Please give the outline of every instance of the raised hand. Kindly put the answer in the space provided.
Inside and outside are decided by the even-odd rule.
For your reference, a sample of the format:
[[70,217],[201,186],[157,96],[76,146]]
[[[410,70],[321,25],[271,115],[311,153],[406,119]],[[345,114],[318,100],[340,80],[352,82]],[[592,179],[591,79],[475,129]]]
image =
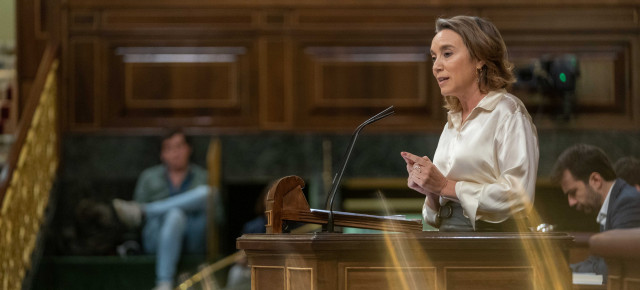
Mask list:
[[431,161],[426,155],[421,157],[408,152],[401,152],[401,155],[405,161],[409,175],[407,183],[408,187],[430,197],[437,196],[442,196],[450,198],[457,198],[455,194],[455,182],[450,182]]

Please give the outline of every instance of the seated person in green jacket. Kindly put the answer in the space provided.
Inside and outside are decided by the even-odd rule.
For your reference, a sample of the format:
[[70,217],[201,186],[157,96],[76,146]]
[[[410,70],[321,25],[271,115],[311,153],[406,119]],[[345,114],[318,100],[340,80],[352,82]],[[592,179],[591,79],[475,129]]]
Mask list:
[[176,268],[180,256],[183,252],[194,254],[205,253],[206,247],[207,200],[211,190],[207,184],[207,173],[205,169],[189,162],[192,150],[184,133],[179,130],[172,130],[162,138],[161,155],[162,164],[154,166],[143,171],[138,180],[134,195],[134,201],[114,200],[113,204],[118,218],[126,225],[131,228],[142,228],[141,238],[144,251],[156,255],[156,289],[173,289],[173,285]]

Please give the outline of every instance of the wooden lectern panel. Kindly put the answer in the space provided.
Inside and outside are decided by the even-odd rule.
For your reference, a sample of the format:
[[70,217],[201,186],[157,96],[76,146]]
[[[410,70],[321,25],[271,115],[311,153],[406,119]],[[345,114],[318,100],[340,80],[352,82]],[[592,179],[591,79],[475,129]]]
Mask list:
[[[318,233],[310,234],[247,234],[237,239],[237,248],[245,251],[253,270],[252,283],[254,290],[271,289],[304,289],[331,290],[370,289],[565,289],[571,289],[571,275],[568,263],[568,247],[573,237],[560,233],[456,233],[422,232],[421,233],[363,234]],[[542,245],[547,246],[547,251],[540,251]],[[286,285],[295,285],[300,287],[290,288]],[[533,244],[534,248],[526,247]]]
[[280,290],[284,289],[284,276],[285,271],[284,267],[264,266],[257,266],[252,268],[252,277],[256,277],[255,278],[254,288],[257,289],[271,290],[272,289],[276,290],[278,289]]
[[373,289],[380,290],[402,288],[401,286],[405,285],[409,287],[408,289],[436,289],[437,272],[435,267],[364,267],[346,267],[345,272],[345,289],[350,290],[366,290]]
[[305,268],[287,267],[287,289],[313,289],[313,268]]
[[533,267],[445,267],[445,278],[447,282],[446,289],[458,289],[462,290],[471,289],[478,290],[509,289],[519,289],[524,290],[533,288],[532,284],[534,271]]

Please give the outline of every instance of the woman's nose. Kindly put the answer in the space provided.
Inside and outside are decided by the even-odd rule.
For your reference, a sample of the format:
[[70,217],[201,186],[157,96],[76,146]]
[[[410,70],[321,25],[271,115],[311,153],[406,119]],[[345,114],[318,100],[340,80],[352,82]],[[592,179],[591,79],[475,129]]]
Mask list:
[[442,70],[442,65],[440,60],[438,59],[440,58],[435,58],[433,62],[433,71],[436,72],[437,72]]

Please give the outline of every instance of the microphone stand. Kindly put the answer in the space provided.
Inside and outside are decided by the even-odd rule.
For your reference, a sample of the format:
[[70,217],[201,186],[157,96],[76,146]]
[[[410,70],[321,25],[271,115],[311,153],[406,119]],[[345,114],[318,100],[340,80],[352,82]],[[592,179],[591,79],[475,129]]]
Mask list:
[[326,209],[329,211],[328,216],[328,221],[326,229],[327,232],[331,233],[335,232],[334,229],[333,203],[338,186],[339,185],[357,138],[360,131],[366,126],[377,121],[395,113],[393,108],[395,107],[391,106],[377,114],[359,125],[353,134],[349,145],[339,171],[334,177],[331,189],[328,195],[326,205]]

